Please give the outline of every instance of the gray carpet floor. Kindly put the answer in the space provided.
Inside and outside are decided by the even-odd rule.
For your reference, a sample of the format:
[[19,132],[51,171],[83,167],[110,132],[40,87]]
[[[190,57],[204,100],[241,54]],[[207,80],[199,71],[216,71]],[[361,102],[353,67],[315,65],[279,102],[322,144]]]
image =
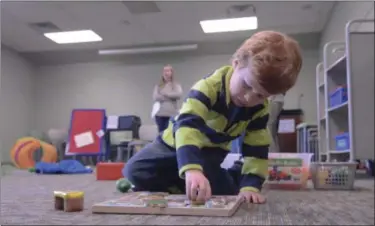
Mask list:
[[[77,225],[165,225],[222,225],[374,225],[374,180],[362,180],[356,182],[356,191],[317,191],[310,189],[306,191],[280,191],[272,190],[264,191],[268,198],[268,202],[263,205],[243,205],[233,217],[194,217],[139,215],[113,215],[91,214],[91,206],[95,203],[122,196],[115,191],[115,185],[114,181],[104,182],[95,180],[95,175],[37,175],[23,171],[14,170],[2,176],[1,185],[1,225],[12,224],[27,225],[68,225],[72,224]],[[83,212],[71,213],[60,212],[54,210],[53,190],[81,190],[85,192],[85,208]]]

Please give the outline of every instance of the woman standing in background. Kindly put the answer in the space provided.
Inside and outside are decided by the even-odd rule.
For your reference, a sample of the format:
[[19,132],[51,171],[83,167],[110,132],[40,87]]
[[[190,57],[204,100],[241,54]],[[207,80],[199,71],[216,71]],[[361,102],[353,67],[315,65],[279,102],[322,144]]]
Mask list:
[[280,152],[280,149],[278,135],[278,131],[279,123],[281,112],[283,109],[284,104],[285,92],[284,94],[280,94],[272,96],[269,99],[270,102],[269,113],[268,128],[271,134],[272,141],[270,147],[270,152]]
[[163,74],[159,84],[155,86],[153,94],[153,99],[154,103],[152,112],[152,116],[155,120],[159,131],[160,132],[167,128],[168,124],[170,118],[174,116],[178,113],[178,101],[182,96],[182,89],[180,84],[175,81],[173,69],[171,65],[165,65],[163,69]]

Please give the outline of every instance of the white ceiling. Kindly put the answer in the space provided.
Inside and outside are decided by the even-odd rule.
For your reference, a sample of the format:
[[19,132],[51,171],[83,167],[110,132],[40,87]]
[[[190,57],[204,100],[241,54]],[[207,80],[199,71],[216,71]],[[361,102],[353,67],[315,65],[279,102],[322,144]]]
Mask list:
[[[180,2],[162,1],[156,3],[161,12],[155,13],[132,14],[123,2],[117,1],[108,2],[104,1],[99,2],[75,2],[71,1],[61,2],[49,2],[45,1],[35,2],[18,2],[9,1],[1,3],[1,38],[2,43],[20,52],[36,52],[75,49],[93,49],[129,46],[134,46],[176,43],[188,43],[218,41],[224,41],[236,39],[243,39],[249,36],[250,32],[238,32],[214,34],[203,34],[198,21],[206,19],[216,19],[226,17],[226,9],[230,6],[244,4],[250,2]],[[259,29],[272,29],[291,34],[318,32],[322,30],[334,3],[321,1],[311,2],[273,2],[264,1],[260,2],[252,2],[256,9],[256,16],[258,17]],[[51,22],[62,30],[73,30],[92,29],[103,38],[102,42],[93,43],[62,45],[56,44],[46,38],[39,32],[31,28],[29,24],[38,22]]]

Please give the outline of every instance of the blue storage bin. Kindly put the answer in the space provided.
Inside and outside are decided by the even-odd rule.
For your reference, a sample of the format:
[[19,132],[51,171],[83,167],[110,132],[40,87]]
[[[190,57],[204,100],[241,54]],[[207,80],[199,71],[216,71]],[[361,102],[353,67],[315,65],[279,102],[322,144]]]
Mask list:
[[335,142],[336,150],[348,150],[350,148],[350,144],[349,133],[343,133],[341,134],[336,136],[335,138]]
[[340,87],[335,90],[335,91],[330,94],[330,107],[333,107],[344,103],[347,102],[348,98],[347,93],[347,87],[343,86],[345,87]]

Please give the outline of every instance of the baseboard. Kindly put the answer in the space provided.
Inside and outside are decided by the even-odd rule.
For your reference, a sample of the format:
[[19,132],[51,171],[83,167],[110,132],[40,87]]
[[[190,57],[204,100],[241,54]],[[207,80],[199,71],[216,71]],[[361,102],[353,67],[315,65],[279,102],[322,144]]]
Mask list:
[[3,161],[5,162],[1,162],[1,166],[14,166],[13,162],[7,162]]

